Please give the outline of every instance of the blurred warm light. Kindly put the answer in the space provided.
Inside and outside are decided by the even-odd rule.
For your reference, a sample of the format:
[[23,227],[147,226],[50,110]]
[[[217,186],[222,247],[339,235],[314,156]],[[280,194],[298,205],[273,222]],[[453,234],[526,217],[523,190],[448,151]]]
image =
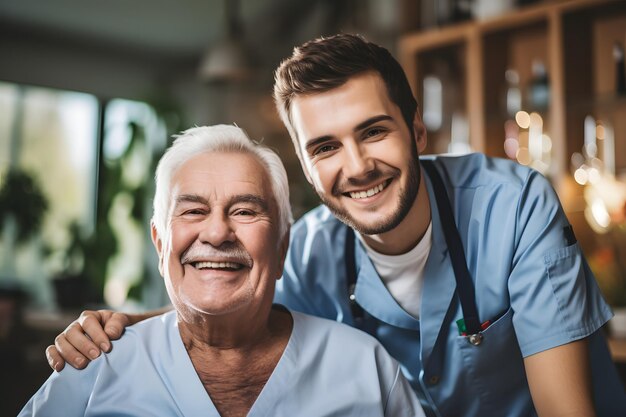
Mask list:
[[522,147],[520,147],[517,152],[516,158],[519,163],[523,165],[529,165],[531,162],[530,152],[529,152],[528,148]]
[[584,145],[584,150],[587,156],[591,158],[592,158],[596,157],[598,148],[597,149],[597,145],[595,142],[591,142]]
[[543,120],[540,114],[536,112],[532,112],[529,116],[529,125],[543,126]]
[[506,155],[511,159],[515,159],[519,148],[519,143],[517,139],[513,138],[507,138],[504,142],[504,150]]
[[603,125],[599,123],[598,123],[596,127],[596,135],[597,139],[602,140],[606,139],[605,138],[605,129]]
[[519,147],[523,147],[528,148],[529,140],[529,135],[528,131],[523,131],[519,133],[518,142],[519,140]]
[[540,159],[536,159],[531,162],[530,166],[534,169],[545,175],[546,175],[549,169],[549,164]]
[[600,173],[600,179],[596,182],[586,187],[584,191],[584,197],[587,207],[585,210],[585,217],[592,229],[598,233],[606,233],[612,226],[624,223],[626,208],[626,183],[617,179],[613,176]]
[[591,204],[591,213],[593,217],[593,221],[600,227],[604,229],[610,225],[610,217],[605,205],[603,201],[598,198]]
[[550,170],[552,145],[552,141],[550,137],[543,132],[543,118],[539,113],[535,112],[530,113],[520,110],[515,113],[515,121],[509,121],[505,122],[505,134],[504,149],[507,156],[512,159],[516,159],[520,164],[529,166],[544,174],[548,174]]
[[530,124],[530,116],[527,112],[523,111],[518,111],[515,116],[515,119],[519,127],[525,129],[529,128]]
[[550,153],[552,149],[552,141],[550,137],[546,134],[543,134],[542,137],[542,144],[543,152],[546,153]]
[[600,171],[596,168],[592,167],[588,169],[588,178],[590,183],[593,184],[597,184],[602,180]]
[[574,178],[577,183],[581,185],[585,185],[588,181],[588,174],[587,170],[583,167],[579,167],[574,173]]
[[576,152],[572,154],[571,158],[571,162],[572,166],[576,169],[580,167],[580,166],[584,164],[585,160],[584,156],[580,153]]

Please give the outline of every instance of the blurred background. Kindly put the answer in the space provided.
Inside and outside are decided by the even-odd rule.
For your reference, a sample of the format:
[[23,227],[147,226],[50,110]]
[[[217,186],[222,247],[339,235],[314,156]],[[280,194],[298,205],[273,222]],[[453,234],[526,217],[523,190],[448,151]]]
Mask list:
[[[90,0],[0,0],[0,295],[0,415],[14,415],[50,373],[43,350],[82,309],[109,308],[135,312],[168,304],[149,235],[154,167],[174,134],[194,125],[234,123],[278,151],[289,171],[292,203],[296,218],[319,203],[301,172],[287,132],[275,112],[271,94],[274,69],[293,47],[313,38],[340,32],[359,33],[391,50],[405,68],[429,133],[429,153],[462,153],[478,151],[530,165],[551,179],[602,289],[619,317],[626,314],[626,87],[624,63],[626,36],[626,2],[618,0],[503,1],[477,0],[125,0],[94,1]],[[626,359],[626,325],[616,318],[610,323],[611,349],[622,370]]]

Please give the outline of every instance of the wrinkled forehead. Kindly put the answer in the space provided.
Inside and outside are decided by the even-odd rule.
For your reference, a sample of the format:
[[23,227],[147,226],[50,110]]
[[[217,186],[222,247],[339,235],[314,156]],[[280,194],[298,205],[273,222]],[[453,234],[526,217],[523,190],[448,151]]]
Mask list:
[[221,202],[226,201],[240,195],[256,196],[268,202],[268,206],[276,207],[268,170],[256,156],[248,152],[230,151],[214,151],[199,154],[187,160],[177,169],[172,178],[169,195],[172,200],[169,205],[174,206],[181,195],[192,196],[197,196],[207,201]]

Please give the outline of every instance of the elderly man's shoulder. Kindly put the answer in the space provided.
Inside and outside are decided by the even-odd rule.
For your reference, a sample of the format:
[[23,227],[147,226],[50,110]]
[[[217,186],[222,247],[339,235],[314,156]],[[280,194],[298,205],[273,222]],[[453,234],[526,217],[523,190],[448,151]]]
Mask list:
[[[110,352],[101,355],[88,366],[112,369],[126,369],[134,358],[148,358],[158,356],[175,340],[172,336],[178,336],[177,328],[176,315],[174,310],[166,313],[147,319],[126,328],[123,337],[112,342],[112,348]],[[142,361],[136,361],[133,363],[138,363]]]

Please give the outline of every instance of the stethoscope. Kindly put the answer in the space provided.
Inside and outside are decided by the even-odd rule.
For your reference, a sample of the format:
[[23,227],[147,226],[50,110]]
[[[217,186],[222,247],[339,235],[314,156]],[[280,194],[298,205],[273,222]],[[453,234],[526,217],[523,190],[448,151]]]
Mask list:
[[[435,195],[436,202],[442,225],[446,243],[449,251],[457,287],[457,293],[462,307],[463,319],[457,321],[461,334],[467,337],[468,342],[476,346],[480,345],[483,339],[481,323],[479,319],[475,298],[474,286],[468,269],[461,239],[455,221],[445,186],[432,160],[421,160],[421,165],[427,173],[432,183]],[[347,281],[349,301],[352,314],[356,322],[362,321],[364,317],[364,309],[356,302],[355,289],[357,280],[354,230],[348,226],[345,247]]]

